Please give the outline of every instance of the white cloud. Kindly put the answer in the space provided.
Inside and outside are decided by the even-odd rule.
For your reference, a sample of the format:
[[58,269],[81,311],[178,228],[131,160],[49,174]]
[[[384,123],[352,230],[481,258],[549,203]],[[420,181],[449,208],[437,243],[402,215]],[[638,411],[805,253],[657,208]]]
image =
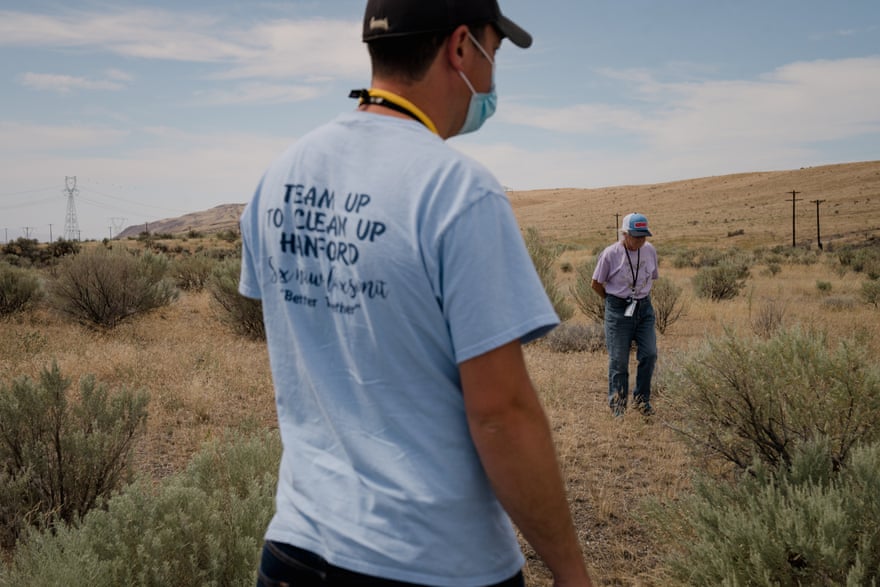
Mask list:
[[640,131],[646,125],[642,114],[637,110],[603,104],[578,104],[565,107],[550,108],[513,103],[505,103],[499,109],[499,120],[531,126],[545,130],[564,133],[587,134],[612,130]]
[[248,104],[276,104],[298,102],[314,99],[324,94],[323,90],[312,86],[255,83],[242,84],[231,90],[206,91],[197,93],[196,97],[203,103],[215,105]]
[[64,94],[77,90],[104,91],[118,91],[126,88],[125,84],[111,79],[97,80],[61,74],[45,74],[29,72],[23,74],[20,78],[21,85],[36,90],[49,91]]
[[216,18],[202,14],[164,11],[159,9],[129,8],[108,12],[65,11],[58,14],[40,14],[12,11],[0,11],[0,45],[67,49],[72,48],[106,52],[133,58],[224,64],[227,70],[214,76],[220,78],[284,78],[306,76],[361,76],[367,63],[364,48],[358,40],[358,22],[326,19],[298,20],[278,20],[247,26],[227,25]]
[[112,68],[105,71],[105,74],[108,79],[124,82],[129,82],[134,80],[134,76],[127,72],[117,69],[112,69]]
[[0,121],[0,152],[4,161],[11,161],[26,157],[32,153],[49,152],[73,149],[79,149],[119,144],[130,135],[127,131],[103,127],[70,125],[66,126],[56,126],[4,121]]
[[226,72],[217,77],[234,78],[283,78],[309,76],[324,78],[331,76],[360,77],[368,70],[368,61],[365,48],[359,40],[360,24],[355,22],[320,19],[308,21],[276,21],[258,25],[246,31],[238,31],[242,44],[247,43],[255,50],[246,54],[242,54]]
[[798,147],[809,144],[880,132],[880,109],[877,98],[880,94],[880,57],[859,58],[792,63],[753,80],[708,81],[679,83],[664,83],[643,72],[630,71],[613,73],[617,79],[625,79],[634,85],[634,91],[649,99],[630,108],[596,104],[580,104],[558,109],[514,105],[506,106],[502,116],[505,121],[557,132],[585,134],[606,130],[634,133],[653,146],[661,157],[670,149],[679,152],[696,152],[711,146],[722,146],[731,151],[751,151],[767,145]]

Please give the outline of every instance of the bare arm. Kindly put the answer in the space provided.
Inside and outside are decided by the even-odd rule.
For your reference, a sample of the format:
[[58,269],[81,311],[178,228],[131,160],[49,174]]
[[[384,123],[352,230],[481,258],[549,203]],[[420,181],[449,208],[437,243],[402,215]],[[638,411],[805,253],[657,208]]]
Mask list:
[[593,279],[591,283],[591,287],[598,295],[604,299],[606,297],[606,293],[605,288],[603,284],[594,279]]
[[499,500],[521,532],[554,574],[555,585],[587,587],[592,585],[584,564],[583,557],[571,517],[558,464],[549,423],[528,375],[519,341],[515,341],[460,364],[465,405],[470,431],[483,465]]

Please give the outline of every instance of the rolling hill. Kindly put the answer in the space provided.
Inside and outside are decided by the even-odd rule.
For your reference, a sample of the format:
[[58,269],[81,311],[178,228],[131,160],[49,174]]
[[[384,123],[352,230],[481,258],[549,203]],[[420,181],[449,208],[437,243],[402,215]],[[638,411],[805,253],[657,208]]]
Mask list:
[[[745,173],[645,185],[629,185],[590,189],[562,188],[508,192],[511,203],[522,228],[533,226],[550,238],[591,246],[614,240],[617,220],[628,212],[639,211],[648,216],[657,241],[673,245],[761,246],[790,245],[794,237],[799,246],[814,246],[820,237],[823,244],[856,243],[880,238],[880,161],[801,168],[794,170]],[[204,211],[126,228],[117,238],[134,237],[144,231],[180,235],[194,231],[208,234],[235,229],[244,204],[225,204]],[[793,226],[792,190],[795,198]]]

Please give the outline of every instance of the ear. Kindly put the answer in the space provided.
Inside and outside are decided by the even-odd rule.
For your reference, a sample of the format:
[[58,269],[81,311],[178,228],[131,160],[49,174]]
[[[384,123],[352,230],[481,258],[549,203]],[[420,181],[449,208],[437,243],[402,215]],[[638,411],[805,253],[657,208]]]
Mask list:
[[452,68],[457,71],[464,70],[464,60],[467,53],[467,44],[469,41],[468,33],[469,31],[467,25],[461,25],[453,31],[450,36],[447,43],[446,50],[447,58]]

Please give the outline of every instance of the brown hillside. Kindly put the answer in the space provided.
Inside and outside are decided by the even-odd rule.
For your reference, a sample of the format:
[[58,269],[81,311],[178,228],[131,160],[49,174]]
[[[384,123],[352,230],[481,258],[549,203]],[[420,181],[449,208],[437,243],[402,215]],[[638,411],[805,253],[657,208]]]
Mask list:
[[238,221],[244,208],[245,204],[223,204],[205,211],[191,213],[177,218],[165,219],[145,224],[134,225],[126,228],[116,237],[121,239],[138,236],[142,232],[182,235],[192,231],[210,234],[232,229],[238,230]]
[[795,235],[798,245],[814,245],[817,237],[816,200],[824,200],[819,206],[819,227],[822,243],[857,242],[880,237],[880,161],[833,165],[786,171],[747,173],[695,179],[659,184],[623,186],[594,189],[560,189],[510,192],[510,199],[522,227],[534,226],[544,235],[557,239],[571,241],[592,247],[616,239],[616,216],[637,210],[647,215],[656,239],[664,244],[685,244],[689,246],[715,244],[726,246],[787,245],[792,243],[792,190],[797,190],[795,208]]
[[[694,179],[658,184],[621,186],[593,189],[566,188],[511,192],[509,196],[522,228],[533,226],[548,237],[594,247],[615,239],[616,220],[627,212],[638,211],[647,215],[657,240],[665,245],[771,246],[792,244],[792,190],[797,190],[795,206],[795,235],[798,245],[815,246],[817,238],[816,200],[822,201],[819,205],[819,234],[824,245],[880,238],[880,161],[805,168],[796,170],[747,173]],[[151,233],[185,234],[191,230],[206,233],[235,230],[244,204],[226,204],[205,211],[127,228],[118,238],[134,237],[148,228]]]

